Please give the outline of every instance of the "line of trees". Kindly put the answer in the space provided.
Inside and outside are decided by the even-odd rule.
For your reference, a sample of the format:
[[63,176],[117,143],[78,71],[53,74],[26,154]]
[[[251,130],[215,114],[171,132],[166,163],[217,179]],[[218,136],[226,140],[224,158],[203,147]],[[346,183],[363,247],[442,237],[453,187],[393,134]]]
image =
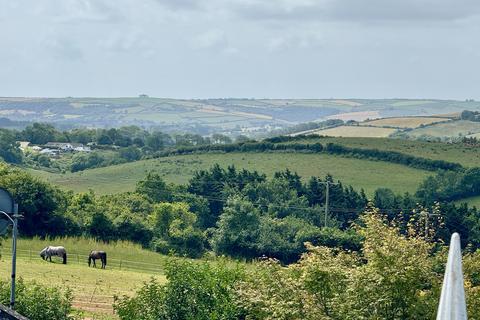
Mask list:
[[440,170],[463,170],[462,164],[439,160],[435,160],[409,155],[394,151],[384,151],[376,149],[353,148],[333,143],[328,143],[324,145],[319,142],[311,143],[285,143],[291,137],[279,137],[260,141],[252,141],[241,143],[218,145],[210,145],[194,147],[187,147],[179,148],[162,152],[156,154],[157,157],[165,157],[175,155],[210,152],[224,152],[228,153],[233,152],[298,152],[325,153],[365,159],[371,159],[401,164],[415,168],[433,171]]
[[[325,221],[324,202],[326,197],[324,183],[334,181],[330,175],[324,178],[312,177],[304,182],[299,175],[288,170],[278,172],[270,179],[263,174],[254,171],[238,170],[234,167],[224,169],[217,165],[208,170],[197,171],[186,186],[167,184],[157,173],[150,173],[138,183],[135,191],[122,194],[99,196],[91,192],[75,194],[63,191],[30,175],[19,169],[0,163],[0,186],[9,190],[20,205],[20,210],[25,217],[20,224],[20,233],[25,236],[85,235],[106,241],[123,239],[133,241],[158,252],[198,257],[209,251],[231,256],[252,259],[263,255],[279,259],[285,263],[296,261],[305,250],[303,243],[307,241],[314,244],[359,251],[361,239],[353,226],[357,223],[360,214],[369,202],[363,190],[358,191],[338,181],[330,187],[330,210]],[[438,192],[428,178],[415,195],[408,194],[398,195],[388,189],[378,189],[371,200],[390,221],[401,218],[401,232],[408,232],[408,222],[419,220],[421,224],[428,212],[435,210],[441,213],[442,227],[435,236],[446,241],[451,232],[460,231],[465,244],[471,244],[473,249],[480,246],[480,226],[477,209],[443,203],[437,210],[436,196],[424,197]],[[463,180],[472,182],[480,176],[472,173]]]

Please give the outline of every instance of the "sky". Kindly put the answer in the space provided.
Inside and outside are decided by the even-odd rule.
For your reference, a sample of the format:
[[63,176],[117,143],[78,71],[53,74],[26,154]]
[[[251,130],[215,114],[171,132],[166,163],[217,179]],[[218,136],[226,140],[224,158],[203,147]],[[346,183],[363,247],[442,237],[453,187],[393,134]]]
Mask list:
[[186,98],[398,98],[480,99],[480,1],[476,0],[87,0],[0,0],[0,96],[75,97],[95,96],[102,97],[136,96],[143,93],[157,97]]

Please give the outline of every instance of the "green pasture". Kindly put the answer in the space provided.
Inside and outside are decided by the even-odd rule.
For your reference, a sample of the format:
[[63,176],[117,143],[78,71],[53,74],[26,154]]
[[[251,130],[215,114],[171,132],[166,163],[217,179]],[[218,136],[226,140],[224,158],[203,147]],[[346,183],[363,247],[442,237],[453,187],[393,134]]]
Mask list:
[[459,163],[466,167],[473,167],[480,166],[480,148],[472,147],[459,144],[450,144],[439,142],[431,142],[384,138],[348,138],[321,137],[314,139],[308,139],[299,141],[299,143],[310,143],[319,142],[325,145],[329,143],[339,144],[347,147],[369,149],[375,149],[389,151],[394,151],[434,160],[442,160]]
[[480,196],[473,196],[475,197],[471,197],[455,201],[455,204],[459,205],[465,203],[466,203],[471,207],[475,206],[476,208],[480,209]]
[[[44,285],[71,289],[74,297],[74,308],[85,311],[90,319],[103,319],[112,318],[113,311],[112,306],[114,296],[132,295],[141,287],[143,283],[154,277],[161,282],[166,281],[162,269],[168,257],[143,249],[137,245],[127,242],[114,242],[107,244],[84,238],[71,238],[41,239],[36,238],[32,239],[18,239],[17,277],[22,278],[27,281],[36,281]],[[63,265],[60,258],[54,258],[52,263],[44,261],[39,257],[39,251],[47,245],[62,245],[67,249],[68,255],[67,264]],[[5,239],[0,248],[1,255],[0,262],[0,277],[5,280],[10,280],[11,254],[11,244],[10,239]],[[99,261],[96,269],[87,265],[87,255],[93,248],[107,251],[107,269],[101,270]]]
[[272,176],[274,172],[289,169],[296,172],[303,177],[332,175],[337,179],[358,189],[363,188],[370,196],[378,187],[387,187],[399,193],[414,192],[422,180],[432,173],[400,165],[386,162],[349,158],[324,154],[284,153],[207,153],[201,154],[186,155],[140,161],[102,168],[93,169],[75,173],[57,174],[34,170],[30,170],[31,173],[64,189],[79,192],[83,192],[91,189],[100,194],[116,193],[134,190],[136,183],[150,171],[155,171],[164,177],[166,181],[178,184],[184,184],[190,179],[196,170],[206,169],[217,163],[224,167],[234,165],[238,168],[245,168],[249,170],[256,170]]
[[436,124],[431,126],[427,126],[423,128],[418,128],[411,131],[407,133],[409,137],[418,138],[424,136],[441,137],[456,137],[467,136],[473,134],[480,133],[480,122],[476,122],[461,120],[457,120],[459,121],[454,121]]

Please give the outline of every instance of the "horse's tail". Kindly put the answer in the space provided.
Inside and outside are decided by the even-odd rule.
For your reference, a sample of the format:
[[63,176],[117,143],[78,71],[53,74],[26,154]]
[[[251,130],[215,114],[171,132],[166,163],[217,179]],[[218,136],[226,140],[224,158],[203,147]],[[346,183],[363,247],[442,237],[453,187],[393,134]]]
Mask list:
[[104,263],[106,267],[107,264],[107,254],[105,251],[104,258]]
[[67,254],[68,253],[64,252],[63,257],[63,264],[67,264]]

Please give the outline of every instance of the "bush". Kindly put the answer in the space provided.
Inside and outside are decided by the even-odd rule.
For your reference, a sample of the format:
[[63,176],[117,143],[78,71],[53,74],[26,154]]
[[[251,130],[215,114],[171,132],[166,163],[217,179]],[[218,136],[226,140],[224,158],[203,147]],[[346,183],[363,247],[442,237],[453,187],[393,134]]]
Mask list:
[[[70,315],[72,312],[72,302],[73,298],[70,290],[62,291],[54,287],[48,287],[32,282],[26,283],[20,278],[16,284],[16,299],[15,310],[19,313],[32,320],[69,320],[74,318]],[[9,303],[10,293],[10,282],[0,281],[0,302],[6,305]]]
[[217,320],[240,319],[241,312],[236,303],[235,285],[243,278],[244,271],[239,267],[228,268],[224,262],[218,261],[213,263],[205,262],[197,262],[173,259],[166,266],[167,285],[161,285],[154,279],[144,285],[133,298],[125,296],[120,298],[116,297],[114,308],[121,320],[177,320],[186,319],[209,320]]
[[102,166],[102,164],[105,160],[103,156],[98,153],[94,152],[93,153],[87,154],[78,154],[73,157],[71,167],[71,171],[74,172],[81,171],[87,169],[94,168]]

